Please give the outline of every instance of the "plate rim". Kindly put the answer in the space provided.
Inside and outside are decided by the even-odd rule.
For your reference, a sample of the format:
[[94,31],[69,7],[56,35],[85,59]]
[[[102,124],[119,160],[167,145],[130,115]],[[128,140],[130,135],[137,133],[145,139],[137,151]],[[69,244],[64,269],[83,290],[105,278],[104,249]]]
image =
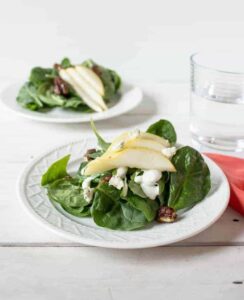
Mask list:
[[[41,159],[47,155],[57,150],[66,146],[88,140],[94,140],[94,138],[87,138],[72,140],[69,142],[63,143],[52,148],[39,154],[24,167],[20,173],[16,182],[17,197],[21,205],[27,213],[33,219],[43,227],[60,236],[68,240],[78,243],[90,246],[94,246],[106,248],[117,249],[136,249],[151,248],[159,246],[163,246],[173,244],[187,239],[199,234],[214,224],[223,214],[227,207],[229,203],[230,192],[230,188],[229,183],[226,176],[219,166],[211,159],[202,153],[201,153],[204,158],[207,162],[210,161],[214,165],[218,172],[221,176],[221,181],[224,186],[226,190],[226,194],[222,208],[216,216],[208,223],[204,226],[195,231],[190,234],[186,234],[184,237],[174,238],[170,241],[164,242],[160,241],[146,242],[138,242],[127,244],[123,242],[121,243],[117,241],[115,243],[107,241],[100,241],[88,239],[82,235],[78,236],[75,235],[70,232],[67,232],[60,228],[50,223],[36,212],[30,204],[25,195],[24,189],[26,180],[26,176],[33,166]],[[103,228],[98,226],[98,228],[107,230],[109,229]],[[116,229],[111,231],[116,232]]]
[[[104,115],[99,115],[99,113],[93,113],[89,114],[90,118],[89,120],[83,120],[84,114],[82,118],[82,112],[80,117],[73,119],[71,118],[67,119],[63,117],[61,118],[49,118],[44,115],[38,116],[40,115],[31,114],[25,113],[24,107],[23,109],[22,107],[23,111],[19,111],[12,108],[12,107],[5,103],[4,98],[4,93],[10,89],[19,86],[20,89],[21,85],[26,81],[14,81],[10,83],[9,83],[3,87],[0,92],[0,104],[4,106],[4,107],[18,116],[29,120],[45,123],[64,124],[89,123],[90,121],[91,118],[95,121],[99,122],[100,121],[111,119],[125,114],[134,109],[143,101],[144,95],[142,88],[137,85],[136,86],[133,82],[131,83],[125,80],[123,84],[124,86],[129,85],[131,90],[137,89],[141,94],[139,100],[138,100],[135,105],[134,102],[130,101],[133,105],[132,105],[127,109],[121,113],[120,110],[116,112],[112,115],[102,116]],[[28,110],[27,110],[30,113],[32,112]],[[111,108],[116,106],[116,105],[111,107]]]

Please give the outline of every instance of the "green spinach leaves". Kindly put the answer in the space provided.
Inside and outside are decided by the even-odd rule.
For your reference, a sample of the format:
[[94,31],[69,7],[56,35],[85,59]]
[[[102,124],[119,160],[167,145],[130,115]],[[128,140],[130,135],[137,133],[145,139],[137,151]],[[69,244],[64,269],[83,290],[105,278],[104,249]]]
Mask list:
[[[115,230],[133,230],[145,227],[156,219],[160,208],[167,206],[177,211],[190,208],[204,199],[209,191],[211,186],[210,175],[209,169],[200,153],[196,150],[188,146],[177,148],[176,154],[172,158],[172,162],[176,169],[176,172],[162,172],[162,177],[157,183],[159,190],[159,194],[155,200],[150,200],[144,192],[140,184],[135,182],[135,176],[144,172],[140,169],[128,168],[126,175],[123,179],[126,184],[126,193],[123,188],[120,190],[109,184],[111,176],[117,174],[116,170],[110,170],[104,173],[94,175],[89,180],[93,195],[92,200],[87,201],[82,184],[88,177],[84,175],[82,171],[90,161],[82,161],[76,175],[72,176],[67,173],[67,166],[70,156],[68,155],[53,163],[43,175],[41,183],[47,190],[49,199],[59,205],[68,213],[78,217],[84,217],[91,216],[96,224],[99,226]],[[176,136],[175,131],[171,123],[165,120],[160,121],[150,126],[148,131],[168,139],[172,146],[176,141]],[[90,151],[88,160],[95,159],[103,154],[108,148],[110,144],[103,139],[97,131],[95,124],[91,121],[91,126],[96,136],[101,149]]]
[[185,146],[177,150],[177,151],[172,160],[173,163],[177,171],[170,174],[169,189],[169,194],[168,205],[176,210],[178,210],[191,207],[202,200],[203,200],[209,191],[211,186],[210,176],[210,172],[208,167],[204,160],[199,152],[189,146]]
[[158,121],[150,126],[149,127],[147,130],[149,133],[157,135],[169,141],[170,144],[173,145],[176,143],[177,137],[175,130],[172,124],[167,120],[162,119]]

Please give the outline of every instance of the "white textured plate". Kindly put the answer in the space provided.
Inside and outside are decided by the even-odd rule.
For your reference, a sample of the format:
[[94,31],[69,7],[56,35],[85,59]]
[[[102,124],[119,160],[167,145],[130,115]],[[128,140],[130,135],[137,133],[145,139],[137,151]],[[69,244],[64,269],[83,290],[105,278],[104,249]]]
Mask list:
[[0,99],[3,104],[12,111],[21,116],[27,118],[43,122],[58,123],[77,123],[90,122],[91,116],[94,121],[104,120],[115,117],[123,114],[129,111],[134,109],[141,102],[143,97],[141,89],[137,87],[133,87],[125,83],[122,87],[121,92],[121,96],[119,100],[111,107],[107,111],[98,113],[85,113],[68,110],[65,110],[61,108],[55,108],[48,112],[43,113],[39,112],[31,111],[27,109],[21,107],[16,101],[16,97],[20,88],[23,83],[21,84],[13,84],[7,87],[0,95]]
[[205,159],[210,169],[212,186],[210,193],[204,200],[190,210],[181,215],[177,222],[170,224],[159,224],[155,222],[146,228],[140,230],[127,232],[123,231],[115,231],[99,227],[93,222],[91,218],[79,218],[71,216],[59,207],[58,204],[54,206],[49,200],[46,194],[45,189],[40,187],[41,176],[54,161],[70,153],[71,157],[68,171],[72,173],[77,170],[82,157],[88,148],[93,148],[96,143],[95,139],[86,139],[86,140],[75,142],[62,146],[42,155],[38,158],[32,161],[21,175],[18,184],[18,194],[22,202],[32,216],[41,223],[51,230],[70,240],[90,245],[113,248],[143,248],[169,244],[180,241],[195,235],[207,228],[217,220],[222,214],[228,205],[229,193],[229,186],[226,177],[217,165],[212,161],[205,157]]

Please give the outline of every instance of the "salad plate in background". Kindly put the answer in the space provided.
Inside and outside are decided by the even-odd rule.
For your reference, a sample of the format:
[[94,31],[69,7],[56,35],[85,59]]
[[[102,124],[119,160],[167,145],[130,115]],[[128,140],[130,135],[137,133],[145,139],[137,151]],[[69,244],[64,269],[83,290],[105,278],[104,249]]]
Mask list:
[[50,68],[35,67],[31,70],[28,81],[20,83],[13,84],[6,88],[1,94],[1,102],[7,107],[19,115],[27,118],[44,122],[64,123],[89,122],[91,118],[96,121],[111,118],[125,113],[135,108],[142,100],[142,92],[140,89],[122,81],[119,75],[114,71],[97,64],[91,60],[87,60],[80,64],[73,65],[69,59],[65,58],[59,63]]
[[91,245],[115,248],[142,248],[170,244],[190,237],[204,230],[216,221],[224,211],[228,203],[229,197],[229,187],[225,176],[216,164],[189,146],[177,145],[175,131],[171,123],[166,120],[160,120],[153,124],[144,132],[138,129],[126,132],[108,142],[101,137],[93,123],[91,124],[97,140],[93,139],[86,139],[59,147],[39,157],[30,164],[21,176],[18,185],[18,193],[22,202],[32,216],[53,231],[71,240]]

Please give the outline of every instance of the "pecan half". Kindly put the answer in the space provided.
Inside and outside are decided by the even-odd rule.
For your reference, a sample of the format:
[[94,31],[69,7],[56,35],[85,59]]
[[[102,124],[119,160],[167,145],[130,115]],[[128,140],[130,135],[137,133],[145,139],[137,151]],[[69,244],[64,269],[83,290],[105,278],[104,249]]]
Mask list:
[[102,176],[101,181],[103,183],[108,183],[110,180],[112,176],[113,175],[107,175],[103,177]]
[[88,149],[84,156],[85,160],[88,161],[92,160],[93,158],[90,157],[90,153],[91,154],[96,152],[96,149],[94,148],[90,149]]
[[63,79],[59,77],[55,77],[54,80],[54,87],[53,89],[55,94],[59,95],[63,95],[65,96],[69,93],[69,89],[68,86],[64,80],[63,82]]
[[174,209],[166,206],[162,206],[161,208],[160,206],[157,217],[157,221],[160,223],[170,223],[175,221],[177,217],[177,215]]

